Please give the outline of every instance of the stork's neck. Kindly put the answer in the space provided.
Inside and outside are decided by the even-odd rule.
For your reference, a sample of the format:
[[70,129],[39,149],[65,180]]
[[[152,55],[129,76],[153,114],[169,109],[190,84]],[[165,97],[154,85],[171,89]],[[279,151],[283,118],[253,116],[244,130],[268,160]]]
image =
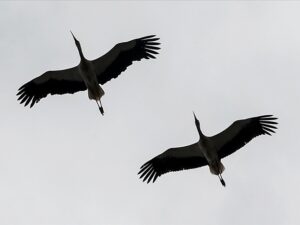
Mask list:
[[205,136],[202,132],[200,128],[200,124],[196,124],[197,129],[200,139],[206,138],[205,137]]
[[82,45],[76,45],[77,48],[80,56],[81,60],[85,60],[85,58],[82,51],[81,46]]

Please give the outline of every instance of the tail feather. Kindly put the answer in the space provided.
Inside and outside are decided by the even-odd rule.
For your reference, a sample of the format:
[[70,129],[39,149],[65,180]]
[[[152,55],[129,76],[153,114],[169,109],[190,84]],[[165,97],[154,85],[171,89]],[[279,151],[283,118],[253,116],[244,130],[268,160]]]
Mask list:
[[215,161],[210,164],[209,165],[210,172],[215,175],[218,175],[223,173],[225,169],[225,168],[221,161]]
[[218,165],[219,169],[219,173],[221,174],[225,171],[225,167],[222,163],[221,160]]

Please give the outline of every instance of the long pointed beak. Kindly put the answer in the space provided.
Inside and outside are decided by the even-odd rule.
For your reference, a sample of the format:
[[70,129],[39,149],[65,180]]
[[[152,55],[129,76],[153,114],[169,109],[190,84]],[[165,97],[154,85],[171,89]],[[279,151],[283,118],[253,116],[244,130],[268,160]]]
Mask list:
[[197,120],[198,120],[194,112],[193,110],[194,119]]
[[77,41],[77,40],[73,34],[71,30],[70,31],[72,35],[74,40]]

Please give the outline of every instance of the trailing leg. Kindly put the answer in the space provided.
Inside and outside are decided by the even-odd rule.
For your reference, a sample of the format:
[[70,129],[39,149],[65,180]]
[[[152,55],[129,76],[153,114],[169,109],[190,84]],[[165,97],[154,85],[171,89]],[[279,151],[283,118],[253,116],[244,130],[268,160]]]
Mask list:
[[218,176],[222,185],[225,187],[226,185],[225,181],[223,179],[221,174],[218,174]]
[[[104,114],[104,110],[102,106],[100,99],[98,103],[97,99],[96,102],[100,111],[103,116]],[[100,104],[99,105],[99,103],[100,103]]]

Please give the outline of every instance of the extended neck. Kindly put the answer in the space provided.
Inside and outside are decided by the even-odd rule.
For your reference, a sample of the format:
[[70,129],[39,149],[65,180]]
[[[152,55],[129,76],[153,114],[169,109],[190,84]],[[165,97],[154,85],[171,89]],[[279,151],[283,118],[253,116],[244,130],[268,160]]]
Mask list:
[[202,132],[200,128],[200,125],[198,124],[196,124],[197,129],[200,139],[205,137],[205,136]]
[[75,37],[72,32],[73,31],[70,31],[75,42],[75,44],[78,50],[81,60],[84,60],[85,58],[82,52],[82,51],[80,43]]
[[196,116],[194,112],[193,113],[195,121],[195,126],[196,124],[197,129],[200,139],[205,137],[205,136],[202,132],[200,128],[200,123]]
[[81,60],[85,60],[85,57],[84,56],[80,45],[76,45],[77,48],[80,56]]

